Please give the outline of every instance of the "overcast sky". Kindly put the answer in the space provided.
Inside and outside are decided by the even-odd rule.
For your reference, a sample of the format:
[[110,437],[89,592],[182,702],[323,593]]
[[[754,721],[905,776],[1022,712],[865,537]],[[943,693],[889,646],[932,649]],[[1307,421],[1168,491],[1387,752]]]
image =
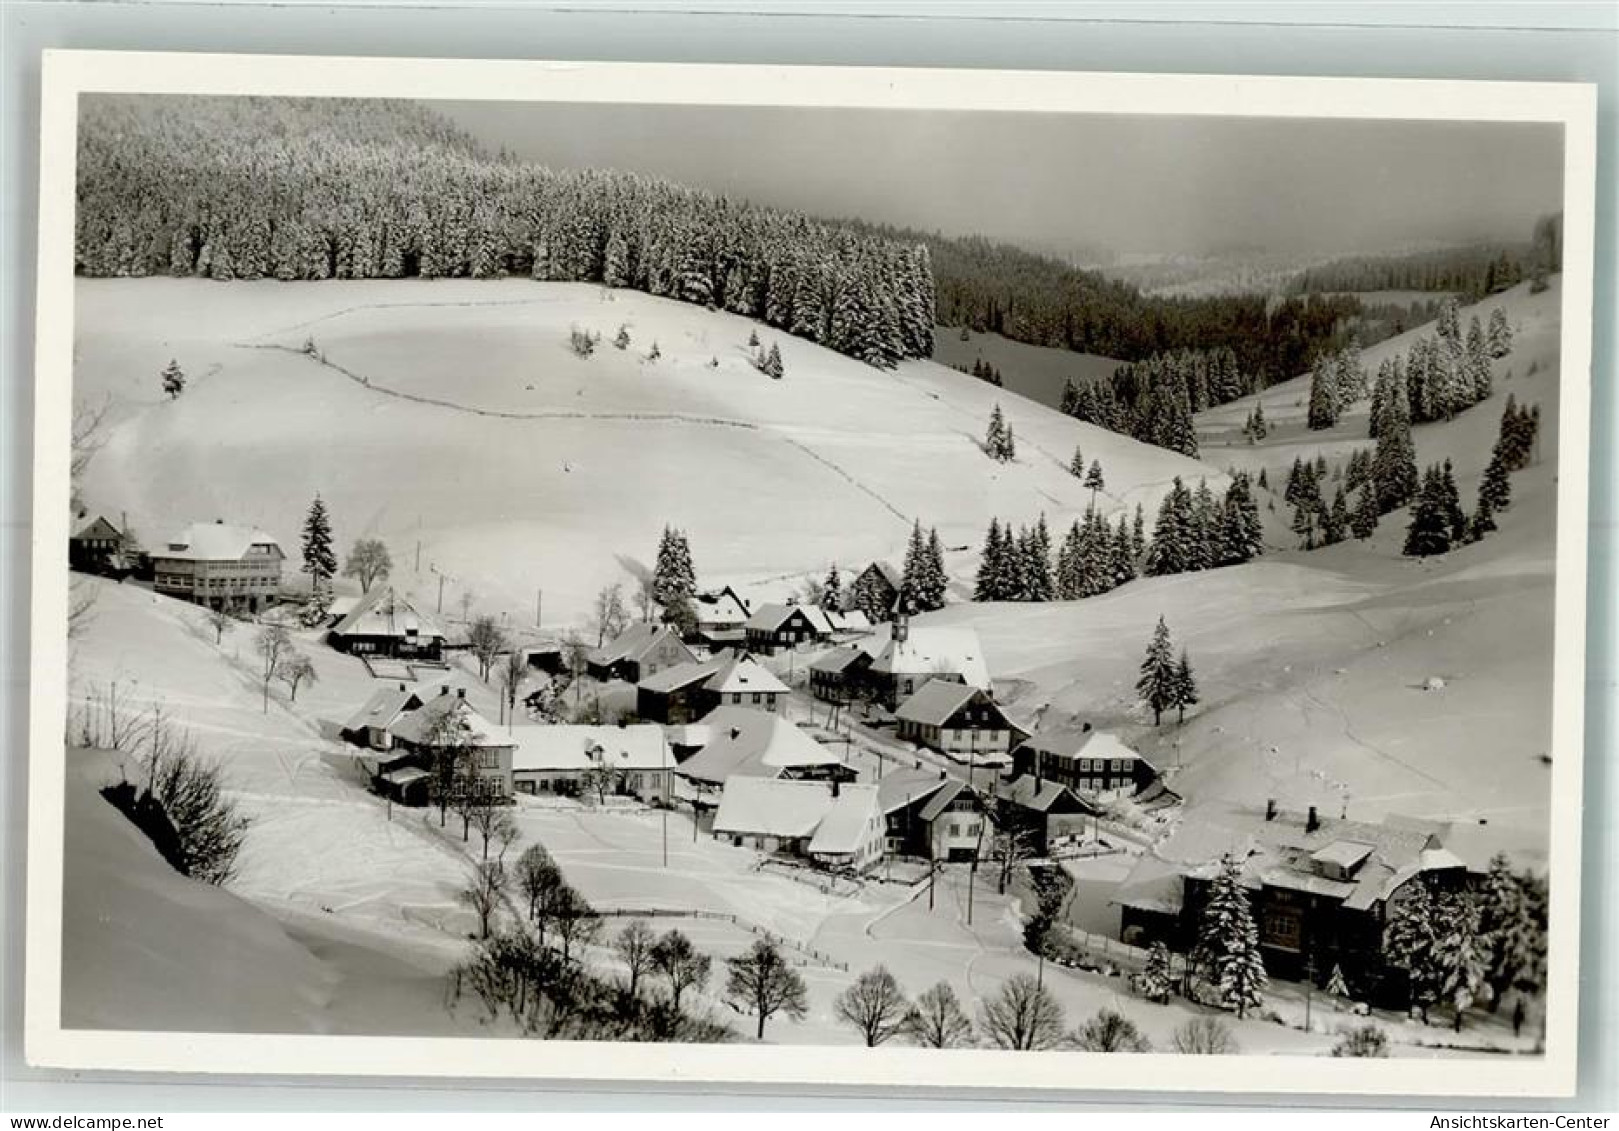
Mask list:
[[954,233],[979,233],[1057,252],[1090,245],[1126,252],[1201,252],[1239,247],[1291,252],[1380,250],[1421,241],[1528,238],[1535,215],[1558,209],[1561,197],[1561,127],[1541,124],[1446,123],[708,107],[438,103],[434,104],[488,144],[555,167],[609,167],[639,170],[742,197],[828,217],[853,216]]

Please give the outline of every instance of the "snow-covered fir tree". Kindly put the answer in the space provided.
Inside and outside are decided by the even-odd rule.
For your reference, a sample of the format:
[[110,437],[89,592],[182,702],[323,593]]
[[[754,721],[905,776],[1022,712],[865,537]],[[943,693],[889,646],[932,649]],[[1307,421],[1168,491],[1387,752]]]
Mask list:
[[1201,913],[1195,959],[1223,1006],[1235,1010],[1240,1019],[1263,1004],[1268,978],[1263,963],[1255,924],[1237,860],[1228,855],[1222,861],[1219,871],[1209,885],[1208,896]]
[[1069,465],[1069,471],[1074,477],[1083,479],[1086,473],[1086,466],[1081,447],[1077,444]]
[[1339,409],[1338,376],[1337,366],[1330,356],[1323,354],[1317,357],[1311,371],[1307,416],[1307,426],[1313,430],[1328,429],[1337,423]]
[[1512,334],[1505,310],[1499,306],[1491,310],[1488,320],[1487,332],[1487,346],[1490,357],[1500,359],[1510,355],[1512,348]]
[[1174,677],[1173,704],[1178,713],[1177,723],[1184,723],[1185,709],[1189,706],[1194,706],[1200,701],[1198,687],[1188,652],[1183,646],[1176,665]]
[[1488,941],[1481,928],[1478,900],[1468,891],[1448,893],[1438,901],[1435,914],[1436,930],[1431,952],[1439,996],[1452,1008],[1454,1029],[1459,1032],[1466,1012],[1480,996],[1488,966]]
[[1166,1004],[1175,991],[1175,984],[1171,966],[1170,952],[1163,941],[1154,943],[1149,950],[1146,963],[1140,975],[1136,977],[1135,988],[1142,997],[1159,1004]]
[[1163,711],[1176,707],[1179,687],[1178,678],[1178,665],[1166,620],[1160,616],[1146,650],[1136,687],[1138,697],[1154,712],[1154,726],[1160,725]]
[[1015,445],[1011,429],[1006,420],[998,402],[993,407],[983,447],[986,454],[998,462],[1010,462],[1015,456]]
[[1147,549],[1145,571],[1148,576],[1160,576],[1184,572],[1190,569],[1193,560],[1192,497],[1179,476],[1175,476],[1170,490],[1162,499],[1150,544]]
[[335,552],[329,515],[323,500],[317,493],[308,510],[302,531],[302,571],[310,576],[312,616],[329,608],[331,597],[331,580],[336,575],[338,564]]
[[1380,513],[1386,513],[1407,505],[1415,496],[1419,484],[1411,426],[1411,418],[1405,398],[1392,391],[1379,430],[1371,468],[1371,477],[1375,487]]
[[1331,997],[1339,999],[1349,999],[1351,994],[1340,964],[1334,963],[1324,991]]
[[613,344],[615,348],[622,351],[627,349],[631,343],[631,339],[626,326],[620,325],[613,340]]
[[1422,485],[1412,509],[1403,551],[1406,556],[1432,556],[1448,552],[1452,545],[1449,503],[1441,466],[1431,464],[1424,474]]
[[1440,983],[1432,953],[1439,928],[1432,891],[1426,878],[1420,875],[1396,891],[1384,937],[1384,951],[1390,963],[1406,972],[1411,1004],[1421,1010],[1425,1020],[1428,1006],[1438,997]]
[[186,376],[176,360],[172,358],[161,374],[161,384],[163,392],[172,399],[177,398],[183,391],[186,385]]
[[690,598],[696,591],[696,576],[688,541],[684,532],[671,526],[665,526],[654,565],[652,591],[654,600],[666,610],[677,597]]
[[822,583],[822,607],[841,611],[844,607],[844,596],[842,579],[836,562],[830,564],[828,571]]
[[1105,490],[1105,480],[1103,470],[1099,460],[1093,460],[1086,473],[1083,486],[1092,492],[1092,505],[1095,506],[1097,492]]
[[1362,486],[1351,515],[1350,529],[1356,539],[1363,540],[1369,538],[1376,530],[1379,518],[1379,509],[1375,485],[1369,482]]

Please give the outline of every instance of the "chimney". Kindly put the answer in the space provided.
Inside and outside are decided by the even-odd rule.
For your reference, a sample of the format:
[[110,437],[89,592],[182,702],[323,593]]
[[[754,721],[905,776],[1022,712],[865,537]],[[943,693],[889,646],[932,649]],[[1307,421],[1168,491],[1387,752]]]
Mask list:
[[740,727],[734,726],[730,728],[730,738],[733,740],[737,739],[741,734]]
[[1087,720],[1082,727],[1082,733],[1090,733],[1092,729],[1092,724]]
[[400,682],[398,686],[399,691],[403,692],[407,691],[407,686],[405,682]]
[[465,688],[457,688],[457,698],[464,700],[465,698]]
[[450,686],[444,683],[441,687],[441,694],[448,695],[450,691]]
[[896,643],[904,643],[908,637],[908,618],[905,613],[899,612],[895,618],[890,638]]
[[834,800],[839,798],[840,794],[840,782],[838,778],[833,778],[831,784],[831,795]]
[[1266,801],[1265,820],[1268,822],[1273,821],[1277,815],[1277,802],[1273,798]]
[[1306,826],[1306,833],[1312,833],[1316,831],[1320,828],[1320,823],[1316,806],[1311,805],[1308,810]]

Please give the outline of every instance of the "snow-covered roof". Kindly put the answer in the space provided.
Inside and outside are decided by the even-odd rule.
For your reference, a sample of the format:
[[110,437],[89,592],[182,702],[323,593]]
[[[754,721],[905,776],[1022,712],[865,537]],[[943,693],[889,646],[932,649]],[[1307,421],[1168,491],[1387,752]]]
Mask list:
[[903,641],[893,639],[893,625],[880,629],[865,646],[875,656],[871,671],[881,675],[958,674],[966,684],[985,690],[991,687],[990,675],[976,631],[967,627],[957,626],[909,625]]
[[744,657],[732,660],[720,667],[703,685],[705,690],[718,693],[756,692],[781,694],[788,693],[789,689],[775,675],[752,659]]
[[967,782],[953,778],[947,781],[924,807],[919,814],[922,820],[930,822],[936,819],[965,791],[969,788]]
[[413,604],[391,587],[380,587],[361,597],[331,630],[335,636],[383,636],[392,637],[443,638],[443,632],[436,620],[419,612]]
[[934,794],[948,785],[950,780],[944,772],[930,769],[901,768],[884,776],[878,781],[879,804],[884,814],[889,813]]
[[550,772],[581,771],[602,763],[626,771],[672,769],[674,762],[661,727],[644,723],[618,726],[568,725],[528,725],[513,727],[511,736],[515,744],[513,759],[513,772]]
[[935,678],[930,680],[902,703],[896,711],[896,718],[922,725],[942,726],[977,695],[982,694],[978,689],[962,683]]
[[734,706],[716,708],[700,721],[710,734],[710,742],[675,770],[679,776],[715,783],[724,783],[736,776],[775,778],[794,771],[843,766],[843,755],[832,747],[823,746],[788,721],[772,713]]
[[665,668],[641,680],[638,687],[657,692],[668,693],[705,680],[733,661],[733,652],[723,649],[707,660],[693,660]]
[[393,728],[393,736],[419,746],[425,745],[436,721],[449,712],[457,712],[465,725],[469,744],[481,747],[513,746],[513,740],[473,708],[461,695],[452,690],[406,713]]
[[617,636],[600,647],[592,650],[586,655],[589,663],[605,666],[627,660],[638,662],[667,637],[675,635],[669,626],[647,622],[640,622],[630,626]]
[[748,604],[728,585],[718,590],[695,594],[693,599],[695,615],[699,623],[718,626],[732,625],[740,626],[749,618]]
[[99,539],[121,537],[120,532],[112,523],[103,516],[98,516],[85,522],[70,536],[74,539],[83,539],[93,537]]
[[1106,731],[1065,729],[1032,736],[1020,744],[1020,749],[1038,753],[1042,756],[1066,760],[1080,758],[1148,762],[1141,754],[1128,746],[1115,733]]
[[807,781],[780,780],[750,777],[736,777],[726,781],[713,822],[713,830],[717,833],[764,835],[798,839],[812,836],[833,804],[831,783]]
[[998,783],[994,791],[997,799],[1042,813],[1065,813],[1092,812],[1092,807],[1078,795],[1064,785],[1047,780],[1037,780],[1032,775],[1024,774],[1008,782]]
[[829,633],[830,625],[819,609],[814,606],[792,604],[770,603],[761,605],[748,619],[745,626],[749,631],[775,632],[796,614],[802,614],[815,630]]
[[263,546],[272,550],[277,557],[285,557],[278,542],[273,536],[260,529],[216,522],[212,523],[194,523],[169,539],[165,549],[153,556],[174,559],[205,561],[238,560],[243,558],[252,547]]
[[882,815],[879,805],[879,786],[850,784],[842,786],[816,829],[808,847],[810,853],[820,855],[849,855],[857,852],[869,838],[873,825],[882,823]]
[[853,646],[841,646],[825,651],[810,664],[810,670],[837,674],[843,674],[850,666],[868,656],[864,650]]
[[[1432,824],[1415,822],[1363,822],[1318,815],[1313,829],[1307,815],[1283,809],[1267,820],[1264,805],[1248,806],[1228,801],[1211,801],[1186,811],[1176,829],[1153,849],[1154,856],[1184,876],[1209,880],[1218,872],[1222,857],[1229,855],[1239,862],[1245,887],[1269,885],[1341,899],[1346,909],[1363,910],[1386,898],[1410,878],[1425,871],[1464,866],[1440,845]],[[1338,875],[1324,875],[1321,864],[1326,863]]]
[[365,704],[342,726],[344,732],[358,732],[369,727],[389,728],[407,711],[419,706],[423,700],[414,692],[401,684],[396,686],[380,688],[373,692]]
[[886,561],[874,561],[861,571],[861,575],[870,572],[875,571],[897,591],[901,587],[903,579],[902,572]]
[[870,633],[873,628],[872,622],[865,612],[859,609],[847,609],[830,614],[830,618],[834,631],[844,633]]

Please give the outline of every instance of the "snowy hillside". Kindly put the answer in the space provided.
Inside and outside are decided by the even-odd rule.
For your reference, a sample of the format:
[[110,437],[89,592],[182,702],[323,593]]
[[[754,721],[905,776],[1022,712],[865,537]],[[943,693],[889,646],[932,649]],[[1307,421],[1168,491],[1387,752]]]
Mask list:
[[[1044,707],[1043,726],[1074,718],[1123,729],[1150,757],[1173,770],[1174,787],[1192,801],[1220,797],[1260,803],[1267,797],[1367,818],[1390,812],[1455,819],[1472,825],[1469,839],[1534,860],[1544,854],[1548,805],[1560,287],[1536,295],[1520,287],[1475,308],[1482,318],[1495,304],[1506,308],[1515,336],[1513,353],[1498,363],[1494,395],[1451,420],[1414,428],[1418,464],[1453,458],[1464,506],[1471,506],[1508,395],[1542,408],[1541,454],[1534,465],[1512,476],[1513,501],[1496,534],[1440,557],[1418,560],[1400,555],[1408,512],[1387,515],[1372,538],[1313,551],[1272,551],[1257,562],[1201,574],[1141,579],[1102,597],[1061,605],[956,605],[932,616],[940,622],[975,625],[1001,687],[1027,719]],[[1307,377],[1262,394],[1273,434],[1251,447],[1238,434],[1254,398],[1207,411],[1197,418],[1206,462],[1265,470],[1277,490],[1294,456],[1340,460],[1366,440],[1366,406],[1360,403],[1332,431],[1308,432],[1303,424]],[[1143,647],[1159,614],[1197,664],[1202,702],[1179,728],[1169,719],[1156,730],[1133,690]],[[1365,351],[1370,368],[1431,326]]]
[[[1076,444],[1105,467],[1108,489],[1098,501],[1112,515],[1144,503],[1150,516],[1173,475],[1225,483],[1213,468],[1081,423],[935,362],[909,362],[884,372],[736,316],[601,286],[507,281],[236,282],[148,279],[79,281],[76,382],[80,399],[114,396],[118,423],[90,468],[85,495],[94,508],[127,515],[150,545],[190,521],[218,517],[265,527],[293,549],[304,508],[318,490],[332,509],[340,549],[359,536],[381,536],[393,546],[397,582],[436,601],[439,572],[448,577],[448,603],[470,589],[479,608],[528,616],[541,589],[548,625],[577,624],[604,583],[632,580],[648,567],[664,523],[687,530],[702,584],[735,583],[759,596],[780,596],[833,561],[855,569],[875,558],[899,559],[913,519],[939,528],[958,595],[969,583],[990,517],[1067,527],[1090,497],[1066,469]],[[997,465],[978,449],[994,403],[1000,402],[1018,438],[1018,460]],[[753,331],[782,351],[786,377],[773,381],[753,367],[747,342]],[[164,399],[156,375],[173,356],[192,379],[178,400]],[[579,358],[568,348],[570,329],[601,335],[593,357]],[[621,325],[631,340],[623,351],[612,344]]]

